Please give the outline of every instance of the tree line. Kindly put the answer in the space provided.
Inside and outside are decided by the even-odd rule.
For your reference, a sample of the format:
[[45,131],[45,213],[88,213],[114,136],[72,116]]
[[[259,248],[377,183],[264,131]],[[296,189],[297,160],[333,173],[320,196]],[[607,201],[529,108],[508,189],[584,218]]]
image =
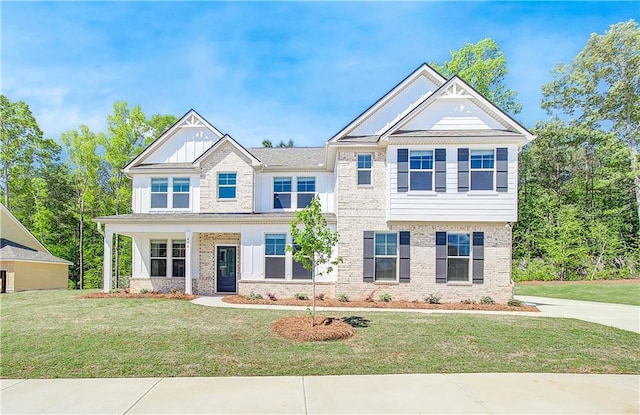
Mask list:
[[[542,86],[542,107],[548,111],[549,119],[539,121],[531,131],[538,137],[523,149],[519,158],[519,221],[513,225],[513,275],[515,280],[534,279],[552,280],[626,277],[637,275],[640,254],[638,233],[640,229],[640,175],[638,161],[638,141],[640,137],[640,30],[634,20],[613,25],[603,34],[592,34],[582,51],[568,64],[558,64],[552,71],[554,80]],[[2,167],[0,194],[5,205],[53,254],[73,262],[70,272],[70,288],[101,287],[103,240],[90,217],[131,213],[131,181],[122,172],[122,168],[144,148],[178,120],[175,116],[155,114],[147,117],[139,106],[131,107],[124,101],[114,102],[112,114],[107,115],[107,132],[95,132],[83,124],[60,135],[60,143],[50,138],[45,138],[27,104],[21,101],[13,102],[1,94],[0,163]],[[523,106],[517,100],[517,93],[506,86],[505,80],[508,70],[506,59],[493,39],[485,39],[452,52],[449,61],[430,64],[445,76],[458,75],[516,119]],[[125,286],[131,271],[131,243],[121,235],[114,243],[114,264],[116,286]],[[276,146],[294,146],[291,141]],[[263,146],[274,146],[268,139]]]

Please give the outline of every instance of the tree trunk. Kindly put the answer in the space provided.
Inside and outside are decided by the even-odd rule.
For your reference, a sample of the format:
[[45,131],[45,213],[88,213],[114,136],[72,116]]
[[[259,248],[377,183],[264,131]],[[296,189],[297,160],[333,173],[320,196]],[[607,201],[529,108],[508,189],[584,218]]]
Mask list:
[[315,266],[316,268],[315,261],[312,264],[312,312],[311,327],[314,327],[315,323],[315,306],[316,296],[315,275]]
[[79,235],[79,289],[82,290],[83,288],[83,265],[84,267],[83,260],[83,236],[84,214],[84,201],[80,201],[80,212]]

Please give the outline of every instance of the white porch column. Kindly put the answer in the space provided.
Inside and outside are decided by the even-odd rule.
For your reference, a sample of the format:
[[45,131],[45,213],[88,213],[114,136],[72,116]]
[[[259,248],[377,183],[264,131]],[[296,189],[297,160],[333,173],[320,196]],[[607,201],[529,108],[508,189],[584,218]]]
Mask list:
[[103,293],[109,293],[111,289],[112,277],[112,254],[113,236],[113,232],[107,230],[105,225],[104,240],[104,247],[103,270]]
[[185,294],[192,294],[192,270],[191,263],[192,257],[191,253],[192,237],[192,231],[185,231],[185,246],[186,250],[185,255]]

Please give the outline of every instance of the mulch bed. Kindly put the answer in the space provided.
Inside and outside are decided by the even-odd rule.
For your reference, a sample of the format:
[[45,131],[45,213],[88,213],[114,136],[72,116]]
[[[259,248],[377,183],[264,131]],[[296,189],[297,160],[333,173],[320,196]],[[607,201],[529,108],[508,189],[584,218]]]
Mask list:
[[314,320],[315,326],[311,327],[311,317],[294,316],[281,318],[275,321],[272,325],[270,331],[272,333],[297,342],[320,341],[338,340],[350,338],[355,335],[355,328],[339,319],[323,316],[316,316]]
[[599,280],[586,280],[564,281],[523,281],[515,283],[518,285],[568,285],[579,284],[583,285],[596,284],[609,284],[613,285],[636,284],[640,284],[640,277],[635,279],[629,279],[607,280],[597,279]]
[[197,296],[180,293],[169,294],[157,293],[135,293],[121,292],[111,293],[95,292],[79,296],[80,299],[108,298],[160,298],[164,299],[187,300],[192,300],[198,297]]
[[[424,302],[412,301],[392,301],[388,302],[374,301],[355,301],[341,302],[335,299],[316,300],[316,306],[321,307],[348,307],[371,308],[419,309],[450,310],[473,310],[496,311],[516,311],[539,312],[537,307],[523,304],[521,307],[509,306],[505,304],[473,304],[455,303],[429,304]],[[221,301],[234,304],[255,304],[278,305],[311,306],[311,300],[283,299],[272,300],[264,299],[250,300],[241,295],[234,295],[230,296],[225,296]]]

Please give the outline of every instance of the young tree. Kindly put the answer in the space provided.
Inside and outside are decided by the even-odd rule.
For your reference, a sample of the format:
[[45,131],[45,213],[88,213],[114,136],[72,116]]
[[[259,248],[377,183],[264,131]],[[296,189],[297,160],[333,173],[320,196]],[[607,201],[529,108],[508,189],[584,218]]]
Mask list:
[[542,107],[550,111],[557,110],[571,116],[577,115],[578,121],[593,129],[610,129],[617,137],[628,145],[631,151],[630,161],[634,177],[634,190],[638,220],[640,220],[640,169],[638,163],[638,143],[640,131],[640,29],[634,19],[611,26],[604,35],[593,33],[582,51],[567,65],[561,63],[553,70],[554,80],[543,86],[543,98]]
[[[287,245],[287,251],[292,252],[294,260],[300,262],[304,268],[311,271],[312,287],[312,310],[311,327],[315,324],[316,277],[333,271],[333,267],[342,261],[341,257],[334,258],[333,255],[339,236],[337,232],[332,232],[328,226],[326,220],[321,211],[321,204],[317,195],[307,207],[297,212],[290,226],[290,232],[294,246]],[[319,273],[317,268],[327,265],[325,271]]]
[[475,44],[467,43],[459,51],[450,51],[451,59],[442,65],[435,63],[429,63],[445,77],[457,75],[474,87],[479,92],[503,110],[512,114],[519,114],[523,106],[515,101],[516,92],[506,87],[504,78],[508,73],[506,58],[494,40],[486,37]]

